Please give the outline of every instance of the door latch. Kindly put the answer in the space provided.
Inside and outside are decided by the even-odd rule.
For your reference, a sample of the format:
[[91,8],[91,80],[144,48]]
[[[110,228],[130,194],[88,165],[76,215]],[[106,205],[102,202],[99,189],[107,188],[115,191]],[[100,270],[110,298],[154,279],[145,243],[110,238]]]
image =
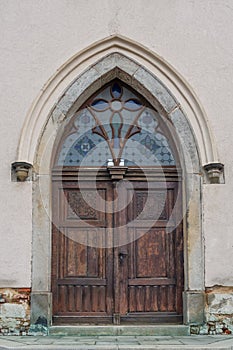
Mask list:
[[124,262],[125,258],[129,255],[126,253],[120,252],[119,255],[119,259],[120,265]]

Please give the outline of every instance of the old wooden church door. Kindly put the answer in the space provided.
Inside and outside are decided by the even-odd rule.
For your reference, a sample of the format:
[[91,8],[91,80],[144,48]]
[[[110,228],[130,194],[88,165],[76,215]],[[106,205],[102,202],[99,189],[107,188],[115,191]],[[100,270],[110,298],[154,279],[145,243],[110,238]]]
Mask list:
[[140,97],[116,80],[100,92],[89,101],[74,116],[69,123],[57,147],[53,170],[53,207],[52,272],[53,318],[55,323],[105,323],[178,323],[182,322],[183,260],[183,237],[181,219],[181,201],[179,168],[171,135],[164,127],[161,118],[155,110]]

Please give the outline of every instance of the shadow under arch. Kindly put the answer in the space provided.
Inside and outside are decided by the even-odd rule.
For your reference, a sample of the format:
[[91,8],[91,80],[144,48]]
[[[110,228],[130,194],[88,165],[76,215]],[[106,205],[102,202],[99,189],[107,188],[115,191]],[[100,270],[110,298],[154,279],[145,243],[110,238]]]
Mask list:
[[[86,69],[80,74],[63,90],[58,99],[45,117],[35,121],[27,143],[22,137],[19,149],[18,159],[33,163],[33,167],[38,175],[33,183],[33,237],[31,319],[32,324],[37,322],[38,318],[45,319],[49,325],[51,321],[51,295],[50,290],[51,232],[50,169],[52,152],[55,140],[62,131],[62,125],[71,117],[73,112],[89,97],[96,91],[107,83],[117,78],[137,91],[144,97],[166,118],[171,121],[178,137],[184,162],[185,174],[184,202],[189,198],[189,206],[186,215],[184,234],[185,247],[184,251],[185,265],[184,319],[184,323],[202,323],[204,319],[204,256],[201,223],[201,187],[202,183],[201,166],[203,160],[208,162],[216,160],[216,151],[212,142],[206,147],[206,140],[198,138],[195,132],[195,125],[190,126],[190,120],[188,121],[188,111],[184,113],[186,105],[183,99],[179,100],[179,94],[173,94],[170,86],[164,85],[168,78],[161,80],[161,73],[159,78],[141,62],[139,56],[132,58],[120,52],[126,43],[125,39],[115,37],[108,49],[114,51],[109,53],[100,58],[96,55],[97,60],[92,64],[86,59]],[[45,116],[49,96],[40,111],[35,108],[39,114]],[[207,127],[202,129],[199,136],[206,132],[210,142],[211,138]],[[27,124],[32,126],[33,119]],[[102,44],[110,43],[110,39]],[[94,56],[90,56],[92,61]],[[190,96],[186,96],[188,101]],[[113,43],[115,39],[115,48]]]

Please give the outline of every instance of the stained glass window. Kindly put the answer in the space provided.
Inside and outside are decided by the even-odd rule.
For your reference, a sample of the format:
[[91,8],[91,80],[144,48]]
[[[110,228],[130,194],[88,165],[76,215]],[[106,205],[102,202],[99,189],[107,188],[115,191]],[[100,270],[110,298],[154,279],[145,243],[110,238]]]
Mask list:
[[64,166],[105,166],[109,161],[118,166],[123,158],[125,166],[162,166],[175,165],[175,158],[170,145],[169,139],[166,137],[162,127],[162,120],[159,114],[145,102],[133,92],[116,80],[110,85],[106,87],[79,111],[72,118],[66,133],[63,138],[57,160],[57,165]]

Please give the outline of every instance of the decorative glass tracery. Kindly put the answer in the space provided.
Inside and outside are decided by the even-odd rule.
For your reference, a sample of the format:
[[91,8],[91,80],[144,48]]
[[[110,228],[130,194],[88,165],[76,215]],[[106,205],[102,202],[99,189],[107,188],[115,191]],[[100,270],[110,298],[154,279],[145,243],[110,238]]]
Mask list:
[[157,112],[150,107],[140,98],[130,90],[117,81],[106,87],[96,96],[82,109],[77,112],[72,119],[68,131],[62,141],[57,160],[57,165],[64,166],[101,166],[106,165],[110,160],[115,165],[119,165],[123,158],[125,166],[156,166],[175,165],[175,158],[167,138],[164,134],[160,124],[162,119]]

